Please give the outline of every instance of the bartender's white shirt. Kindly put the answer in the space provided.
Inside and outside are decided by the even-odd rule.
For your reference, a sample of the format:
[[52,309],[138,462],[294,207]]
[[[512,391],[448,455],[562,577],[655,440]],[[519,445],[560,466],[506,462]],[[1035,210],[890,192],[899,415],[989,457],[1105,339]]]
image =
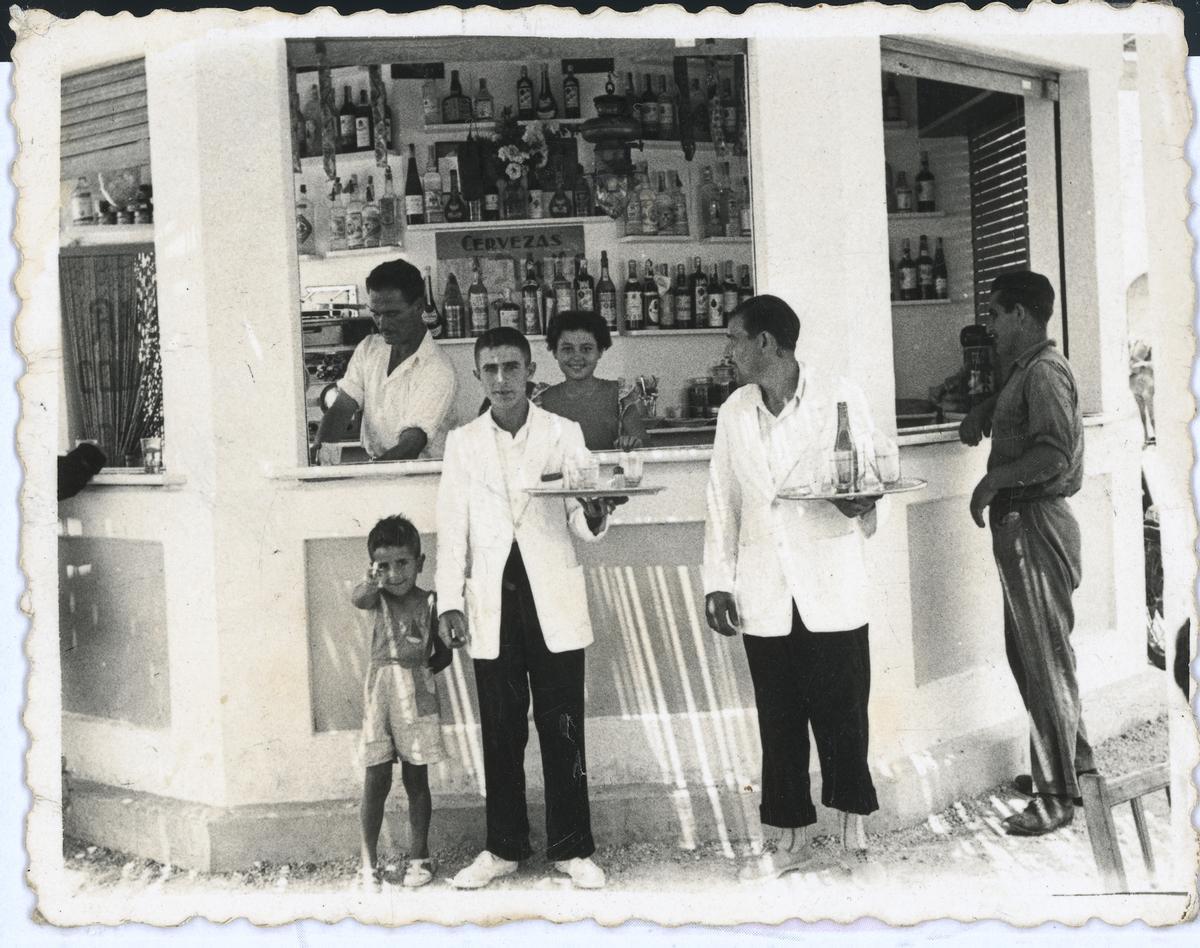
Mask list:
[[402,430],[419,427],[426,434],[427,442],[420,457],[440,457],[444,452],[445,434],[454,424],[453,408],[457,391],[457,379],[452,366],[431,336],[427,333],[415,352],[388,373],[391,347],[380,334],[371,334],[357,346],[349,362],[345,375],[338,383],[339,389],[355,400],[363,412],[360,443],[370,456],[377,457],[394,447]]
[[518,500],[524,499],[520,476],[530,425],[528,419],[514,435],[510,433],[497,424],[489,408],[488,419],[492,428],[501,464],[501,468],[510,514],[515,525],[518,515]]

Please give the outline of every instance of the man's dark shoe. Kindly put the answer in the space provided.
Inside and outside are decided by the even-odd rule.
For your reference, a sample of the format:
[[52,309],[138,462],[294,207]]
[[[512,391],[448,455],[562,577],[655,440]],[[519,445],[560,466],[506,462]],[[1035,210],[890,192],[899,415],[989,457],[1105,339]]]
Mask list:
[[1055,831],[1068,825],[1073,821],[1074,807],[1072,802],[1064,798],[1044,796],[1034,798],[1024,810],[1005,819],[1003,825],[1007,834],[1017,836],[1041,836]]
[[[1028,774],[1020,774],[1013,778],[1012,786],[1015,790],[1023,795],[1033,797],[1038,795],[1034,789],[1032,776]],[[1074,797],[1072,801],[1076,807],[1080,807],[1083,805],[1081,797]],[[1094,774],[1098,771],[1094,769],[1078,772],[1076,776],[1081,776],[1084,774]]]

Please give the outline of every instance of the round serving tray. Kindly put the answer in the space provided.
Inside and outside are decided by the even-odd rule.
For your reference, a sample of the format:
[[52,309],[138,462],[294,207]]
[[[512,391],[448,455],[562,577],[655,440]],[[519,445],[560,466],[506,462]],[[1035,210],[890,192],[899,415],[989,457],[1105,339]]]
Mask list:
[[806,488],[784,488],[777,493],[778,499],[807,501],[814,500],[845,500],[876,497],[920,490],[927,486],[927,481],[917,478],[905,477],[892,484],[868,491],[815,493]]

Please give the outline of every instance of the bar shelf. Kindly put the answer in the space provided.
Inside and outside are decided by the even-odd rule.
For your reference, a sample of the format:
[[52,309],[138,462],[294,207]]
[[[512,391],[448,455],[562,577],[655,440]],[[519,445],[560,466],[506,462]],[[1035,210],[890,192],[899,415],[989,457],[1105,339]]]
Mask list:
[[60,245],[64,247],[75,246],[114,246],[147,243],[154,243],[154,224],[118,224],[116,225],[97,225],[69,226],[62,229],[60,237]]
[[888,213],[889,222],[903,220],[916,220],[944,218],[948,216],[947,212],[943,211],[921,212],[896,211]]
[[960,303],[966,305],[969,301],[962,301],[951,299],[935,299],[929,300],[922,299],[918,300],[895,300],[891,301],[891,307],[912,307],[938,305],[944,305]]
[[409,225],[404,229],[416,233],[458,232],[485,229],[518,229],[542,227],[552,227],[577,224],[586,226],[604,223],[613,224],[612,219],[606,216],[575,217],[480,221],[446,222],[430,224]]
[[723,245],[748,244],[752,242],[752,237],[748,236],[716,236],[712,237],[703,237],[699,239],[700,243],[711,245]]
[[638,235],[626,235],[618,238],[618,243],[694,243],[697,239],[690,236],[674,235]]

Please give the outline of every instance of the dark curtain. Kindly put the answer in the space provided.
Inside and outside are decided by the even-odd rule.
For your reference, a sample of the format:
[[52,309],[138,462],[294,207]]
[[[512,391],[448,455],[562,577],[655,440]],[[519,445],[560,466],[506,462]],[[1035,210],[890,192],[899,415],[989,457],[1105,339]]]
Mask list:
[[60,255],[60,290],[64,324],[64,350],[73,363],[82,417],[81,437],[96,440],[114,465],[138,456],[144,425],[142,406],[142,364],[139,359],[138,300],[136,272],[137,256],[145,250],[106,248],[99,252]]

